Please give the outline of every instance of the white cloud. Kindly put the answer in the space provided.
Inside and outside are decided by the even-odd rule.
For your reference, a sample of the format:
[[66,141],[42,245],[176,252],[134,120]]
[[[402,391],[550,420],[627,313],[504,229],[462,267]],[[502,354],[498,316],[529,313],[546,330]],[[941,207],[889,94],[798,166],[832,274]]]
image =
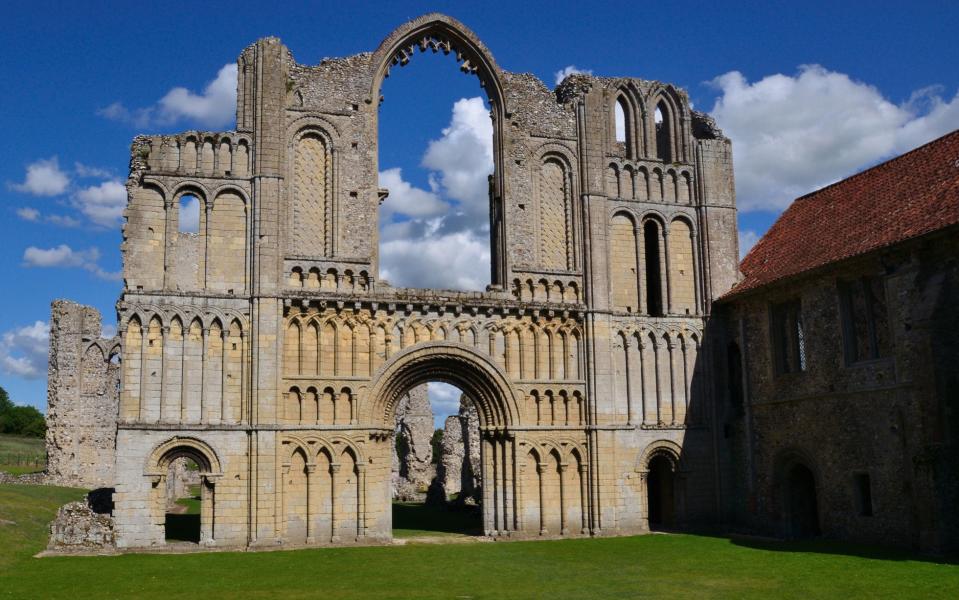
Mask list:
[[379,173],[379,186],[388,189],[390,193],[383,205],[383,213],[384,218],[389,215],[400,214],[412,217],[426,217],[433,216],[443,213],[449,208],[448,204],[442,201],[436,193],[417,188],[402,179],[401,168],[391,168]]
[[380,173],[380,184],[392,191],[384,207],[381,220],[380,275],[395,286],[466,290],[484,290],[490,278],[489,224],[488,176],[492,171],[492,126],[487,108],[482,98],[459,99],[453,106],[449,126],[443,129],[440,137],[430,142],[423,156],[422,165],[429,170],[430,191],[418,188],[403,180],[401,169],[387,169]]
[[423,166],[437,173],[436,181],[443,189],[444,195],[461,203],[463,210],[471,215],[488,215],[488,176],[493,171],[492,126],[488,108],[481,97],[458,100],[454,103],[450,125],[442,131],[442,137],[430,142],[421,162]]
[[117,329],[116,325],[107,323],[103,324],[101,332],[101,338],[108,339],[112,338],[117,335]]
[[40,220],[40,212],[34,208],[26,207],[23,207],[16,209],[16,214],[22,219],[27,221],[36,222]]
[[908,150],[959,127],[959,94],[947,103],[931,90],[922,90],[899,106],[886,99],[875,87],[816,65],[801,66],[796,76],[775,74],[750,84],[740,72],[728,72],[711,82],[722,91],[711,112],[733,142],[738,202],[741,210],[782,210],[794,198],[836,181],[878,161]]
[[74,170],[77,176],[83,178],[96,178],[107,179],[113,177],[113,175],[109,170],[91,166],[78,162],[74,162]]
[[237,67],[235,63],[229,63],[222,67],[215,78],[207,84],[201,93],[196,93],[183,87],[176,87],[170,90],[153,106],[135,109],[129,109],[118,101],[97,111],[99,115],[109,119],[128,123],[139,128],[170,125],[183,121],[187,121],[201,127],[218,128],[230,125],[234,121],[236,106]]
[[559,85],[567,76],[575,74],[581,74],[592,75],[594,71],[587,69],[581,69],[573,65],[569,65],[554,73],[555,79],[555,85]]
[[0,370],[7,374],[28,379],[35,379],[45,376],[47,371],[49,327],[47,323],[42,321],[37,321],[32,325],[20,327],[6,332],[0,337]]
[[66,191],[70,183],[70,177],[60,169],[57,157],[54,156],[48,159],[42,159],[29,164],[26,169],[25,179],[23,183],[15,184],[9,184],[11,188],[19,192],[26,193],[37,196],[54,196],[62,194]]
[[739,232],[739,242],[740,260],[744,258],[761,237],[756,231],[745,229],[741,229]]
[[22,219],[26,221],[38,223],[42,222],[64,227],[74,228],[80,225],[80,221],[72,217],[65,215],[45,215],[35,208],[29,207],[16,208],[16,214]]
[[190,195],[188,196],[183,196],[180,201],[180,208],[179,221],[180,231],[186,233],[199,233],[200,211],[200,206],[199,199],[195,196]]
[[73,202],[77,209],[95,224],[104,227],[111,227],[118,224],[127,203],[127,192],[124,184],[116,180],[108,180],[96,185],[89,186],[81,189],[74,195]]
[[449,233],[440,233],[441,219],[437,219],[429,223],[421,238],[416,236],[396,238],[385,241],[380,245],[380,272],[382,278],[389,280],[391,284],[411,287],[466,290],[484,290],[490,278],[490,255],[488,238],[483,238],[475,230],[465,230]]
[[462,391],[458,388],[452,385],[441,382],[429,382],[427,385],[427,393],[433,414],[436,427],[442,427],[446,417],[450,415],[455,415],[459,413],[460,398]]
[[100,252],[95,248],[80,251],[76,250],[65,244],[48,249],[44,249],[31,246],[24,251],[23,260],[23,266],[33,268],[81,268],[90,272],[99,278],[109,280],[119,280],[123,273],[106,271],[99,266]]

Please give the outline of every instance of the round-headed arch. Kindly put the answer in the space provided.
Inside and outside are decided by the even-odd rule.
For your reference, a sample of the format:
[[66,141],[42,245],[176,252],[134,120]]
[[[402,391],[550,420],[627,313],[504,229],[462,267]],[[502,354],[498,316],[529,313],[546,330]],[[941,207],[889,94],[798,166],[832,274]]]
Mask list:
[[149,456],[145,468],[145,474],[155,476],[165,476],[170,463],[179,458],[185,457],[196,463],[199,468],[200,475],[208,477],[214,477],[222,475],[222,468],[218,456],[211,446],[197,438],[176,436],[156,446]]
[[515,393],[503,371],[488,357],[461,343],[436,341],[408,348],[391,358],[374,376],[374,383],[367,393],[370,421],[383,423],[385,427],[392,427],[395,408],[401,396],[416,386],[433,381],[448,383],[457,387],[476,403],[481,426],[488,427],[507,427],[519,424],[522,420],[520,406]]

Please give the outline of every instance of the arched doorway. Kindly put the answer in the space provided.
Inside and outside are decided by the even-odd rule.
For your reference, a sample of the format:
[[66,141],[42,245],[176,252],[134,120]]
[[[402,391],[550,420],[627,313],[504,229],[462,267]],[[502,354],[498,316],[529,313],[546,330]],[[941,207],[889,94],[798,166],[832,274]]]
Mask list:
[[788,537],[803,538],[816,536],[820,534],[816,483],[813,471],[801,463],[795,462],[787,467],[784,489],[785,496],[784,503],[786,510],[786,524]]
[[[482,521],[482,532],[489,536],[507,534],[520,528],[517,513],[517,480],[515,459],[515,436],[509,433],[510,426],[522,422],[519,405],[504,373],[490,358],[463,344],[451,342],[432,342],[408,348],[395,356],[379,370],[369,394],[370,420],[381,424],[389,434],[383,436],[385,443],[381,450],[384,458],[393,452],[396,408],[399,401],[415,387],[431,382],[443,382],[456,387],[475,404],[480,430],[479,438]],[[391,501],[390,485],[383,485],[381,498],[372,500],[386,509]],[[392,529],[392,522],[382,523],[381,533]]]
[[[215,481],[222,476],[222,469],[215,453],[207,444],[197,439],[176,437],[161,444],[152,452],[145,475],[151,479],[153,491],[152,504],[152,521],[159,529],[156,540],[210,544],[214,542],[216,534],[215,526],[216,512]],[[182,518],[171,518],[170,507],[183,506]]]
[[647,480],[648,521],[650,529],[667,529],[675,526],[675,475],[673,462],[670,457],[660,453],[653,456],[649,462]]

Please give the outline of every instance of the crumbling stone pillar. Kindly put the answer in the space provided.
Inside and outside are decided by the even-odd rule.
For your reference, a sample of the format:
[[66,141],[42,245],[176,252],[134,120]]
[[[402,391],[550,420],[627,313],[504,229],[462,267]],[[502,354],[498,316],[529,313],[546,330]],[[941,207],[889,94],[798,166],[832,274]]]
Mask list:
[[433,457],[431,440],[434,430],[433,416],[427,392],[427,385],[422,385],[412,390],[399,401],[396,411],[396,443],[393,453],[393,498],[403,500],[422,500],[437,472],[432,462]]
[[479,432],[479,419],[475,405],[465,395],[461,395],[459,413],[448,417],[445,422],[440,473],[443,477],[441,482],[446,497],[460,493],[459,501],[476,500],[481,484],[480,447]]
[[111,486],[114,482],[115,447],[119,396],[119,338],[103,339],[100,314],[95,308],[57,299],[51,306],[49,349],[47,428],[46,441],[48,477],[51,481],[72,486],[93,488]]

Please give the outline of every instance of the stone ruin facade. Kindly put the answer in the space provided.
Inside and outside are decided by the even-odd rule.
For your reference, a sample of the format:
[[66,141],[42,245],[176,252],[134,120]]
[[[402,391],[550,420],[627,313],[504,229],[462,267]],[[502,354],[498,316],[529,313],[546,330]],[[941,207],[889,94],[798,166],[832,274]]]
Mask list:
[[47,481],[61,485],[92,488],[111,487],[115,479],[115,450],[119,402],[121,341],[118,336],[108,339],[102,337],[101,316],[95,309],[66,301],[55,301],[51,308],[50,345],[48,369],[48,388],[46,448],[47,452]]
[[[171,462],[185,456],[198,464],[202,490],[201,545],[248,548],[389,541],[396,409],[409,391],[431,380],[457,385],[474,402],[477,439],[468,443],[472,485],[480,480],[483,530],[490,537],[603,535],[647,531],[650,513],[669,514],[670,524],[713,523],[719,519],[720,497],[707,330],[712,302],[735,284],[738,254],[731,146],[708,117],[691,109],[686,93],[670,84],[627,77],[569,76],[553,90],[533,75],[504,71],[472,32],[452,18],[432,13],[399,26],[372,52],[302,66],[277,38],[261,39],[239,56],[236,131],[136,137],[133,143],[123,237],[124,288],[118,303],[118,341],[100,341],[97,319],[82,309],[58,330],[56,314],[51,380],[51,420],[62,420],[66,406],[102,404],[103,415],[115,415],[115,461],[103,472],[77,472],[77,480],[114,484],[116,544],[121,548],[164,546],[165,482]],[[378,185],[377,119],[382,80],[427,51],[479,78],[492,110],[494,167],[489,186],[492,284],[483,292],[396,288],[378,277],[378,208],[389,193]],[[648,476],[652,462],[667,465],[670,509],[648,507]],[[199,233],[180,232],[180,200],[188,195],[200,201]],[[65,451],[83,443],[55,424],[50,442]],[[97,375],[86,389],[77,380],[88,364]],[[616,139],[616,106],[623,112],[625,139]],[[108,383],[119,369],[118,405]],[[123,348],[120,367],[108,366],[116,348]]]

